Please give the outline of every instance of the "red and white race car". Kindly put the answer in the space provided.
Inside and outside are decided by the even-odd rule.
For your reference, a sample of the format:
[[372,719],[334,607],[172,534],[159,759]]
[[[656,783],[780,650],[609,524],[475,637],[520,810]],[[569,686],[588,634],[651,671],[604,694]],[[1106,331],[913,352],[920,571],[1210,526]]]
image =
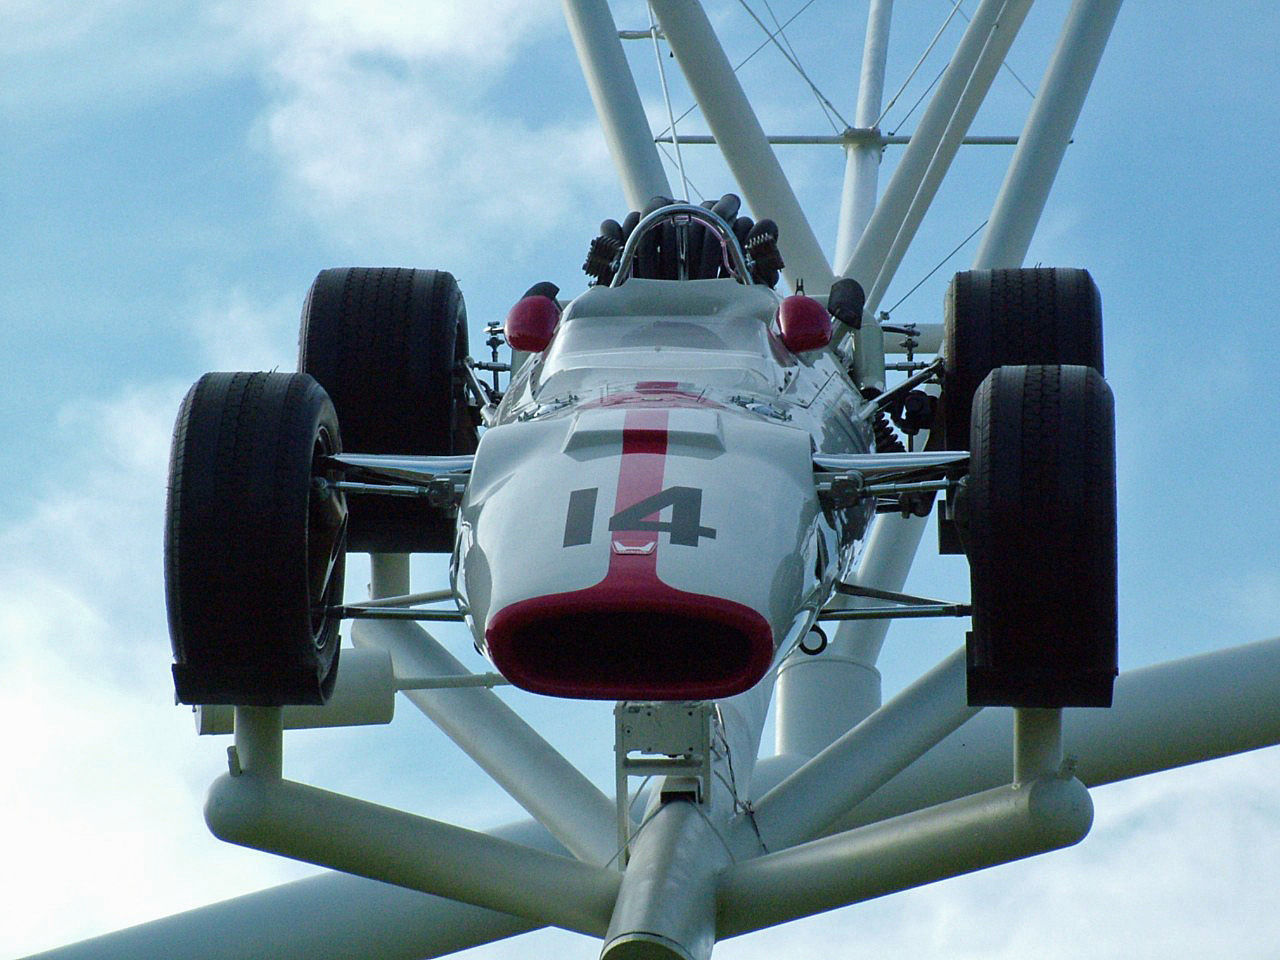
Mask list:
[[[616,700],[704,700],[743,692],[807,639],[819,619],[970,613],[969,683],[971,703],[1046,706],[1109,704],[1116,665],[1114,434],[1110,391],[1103,379],[1098,291],[1083,270],[1031,269],[959,273],[949,292],[941,360],[907,364],[905,380],[888,390],[852,381],[838,335],[862,321],[861,289],[844,280],[825,299],[777,295],[776,228],[739,219],[728,197],[714,208],[670,203],[601,230],[586,264],[598,282],[562,306],[553,285],[537,284],[506,318],[505,339],[514,350],[510,383],[499,391],[496,324],[491,329],[492,363],[469,359],[463,299],[451,274],[424,270],[340,269],[321,272],[303,310],[299,373],[207,373],[185,398],[175,431],[167,528],[167,586],[178,699],[186,703],[289,704],[325,702],[338,670],[338,624],[347,616],[466,620],[477,646],[512,684],[547,695]],[[972,605],[949,606],[845,583],[875,511],[926,514],[940,492],[943,550],[967,552],[972,568]],[[449,588],[388,603],[343,604],[344,554],[452,552]],[[832,599],[851,593],[879,604],[837,611]],[[890,422],[921,442],[906,450]],[[451,611],[422,605],[452,599]]]

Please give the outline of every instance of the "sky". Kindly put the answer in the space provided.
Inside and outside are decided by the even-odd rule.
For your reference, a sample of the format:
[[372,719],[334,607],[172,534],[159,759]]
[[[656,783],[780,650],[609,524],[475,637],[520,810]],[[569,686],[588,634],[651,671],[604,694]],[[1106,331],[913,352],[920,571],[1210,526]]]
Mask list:
[[[225,738],[197,738],[188,710],[173,706],[161,568],[161,531],[170,431],[182,392],[205,370],[293,369],[301,299],[319,269],[347,265],[429,266],[454,271],[467,298],[473,340],[535,281],[551,278],[570,295],[585,286],[579,267],[597,223],[626,209],[557,5],[500,0],[249,2],[0,0],[0,325],[8,345],[0,392],[0,437],[12,483],[0,508],[0,722],[6,730],[0,834],[9,879],[0,920],[0,957],[17,957],[314,873],[315,868],[227,845],[209,835],[200,816],[206,786],[225,768]],[[1121,14],[1026,263],[1089,267],[1103,292],[1107,375],[1117,400],[1122,670],[1280,635],[1275,356],[1280,355],[1277,166],[1280,9],[1270,2],[1129,2]],[[1076,848],[839,911],[719,945],[717,957],[754,960],[783,951],[857,958],[1075,957],[1272,956],[1280,935],[1280,751],[1270,749],[1094,790],[1094,831]],[[489,828],[523,813],[405,702],[391,727],[290,733],[285,772],[293,778],[471,827]],[[894,306],[986,218],[1009,156],[1007,148],[964,149],[884,302]],[[810,77],[846,119],[852,117],[866,3],[815,0],[786,31]],[[943,0],[900,0],[889,52],[885,130],[911,132],[921,98],[960,35],[958,17],[912,79],[907,79],[951,5]],[[1044,0],[1034,8],[972,132],[1018,133],[1068,5]],[[502,694],[600,785],[612,784],[611,709],[508,691]],[[824,133],[833,129],[806,85],[772,48],[751,59],[739,73],[769,133]],[[834,241],[843,158],[839,148],[778,147],[778,155],[829,254]],[[961,643],[955,624],[895,625],[880,665],[890,695]],[[471,951],[476,960],[505,960],[537,951],[594,958],[599,945],[575,934],[544,931]],[[895,321],[939,322],[946,280],[977,248],[972,241],[892,311]],[[968,587],[963,559],[933,555],[928,535],[908,588],[962,598]],[[764,39],[740,3],[706,4],[735,64]],[[627,49],[654,129],[667,125],[651,45],[630,42]],[[734,188],[710,147],[684,150],[694,200]],[[614,2],[620,28],[647,27],[643,4]],[[666,61],[676,115],[693,102],[670,59]],[[440,637],[475,670],[485,669],[457,631]],[[353,557],[347,583],[356,597],[367,581],[367,563]],[[440,581],[439,560],[416,565],[415,587]],[[802,2],[777,0],[771,9],[784,21]],[[705,132],[695,110],[678,129]],[[901,154],[887,150],[881,184]]]

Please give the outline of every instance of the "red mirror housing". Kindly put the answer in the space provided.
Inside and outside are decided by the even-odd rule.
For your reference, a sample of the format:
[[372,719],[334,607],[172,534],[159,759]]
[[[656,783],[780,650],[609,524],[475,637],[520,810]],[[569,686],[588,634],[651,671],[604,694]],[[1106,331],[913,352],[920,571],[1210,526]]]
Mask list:
[[784,298],[779,307],[778,318],[780,338],[787,349],[794,354],[819,349],[828,345],[832,336],[832,324],[828,312],[817,300],[803,295],[795,295]]
[[505,335],[508,345],[515,350],[533,353],[543,352],[549,344],[560,317],[559,308],[555,300],[545,296],[533,295],[521,299],[508,313],[505,324]]

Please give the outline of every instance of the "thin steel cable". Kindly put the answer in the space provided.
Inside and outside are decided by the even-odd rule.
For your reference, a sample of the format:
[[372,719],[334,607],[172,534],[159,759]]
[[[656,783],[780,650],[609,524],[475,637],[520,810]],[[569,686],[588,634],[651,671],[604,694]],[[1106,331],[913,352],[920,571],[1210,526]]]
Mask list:
[[928,46],[908,75],[899,89],[884,108],[873,126],[879,127],[887,114],[896,103],[939,41],[953,18],[960,9],[960,0],[953,0],[953,6],[951,12],[939,28]]
[[[1002,67],[1007,70],[1029,95],[1033,101],[1037,97],[1031,89],[1013,69],[1006,61],[1002,61]],[[956,8],[962,17],[969,23],[970,17],[961,9],[959,0],[956,1]]]
[[[688,187],[697,197],[699,202],[703,201],[706,198],[693,182],[686,178],[685,182]],[[657,145],[662,151],[668,162],[675,166],[676,162],[667,148],[667,144],[663,143],[658,143]]]
[[988,224],[989,220],[985,220],[976,228],[958,245],[918,282],[898,301],[885,312],[891,315],[907,298],[913,294],[980,232]]
[[890,136],[895,136],[910,117],[939,82],[946,72],[947,66],[944,66],[927,88],[922,92],[910,109],[890,132]]
[[[768,0],[763,0],[764,4],[777,31],[777,35],[781,38],[787,49],[798,63],[798,55],[793,45],[785,33],[782,25]],[[815,93],[815,99],[832,127],[834,133],[839,134],[841,130],[831,112],[821,98]]]
[[[769,34],[755,49],[733,68],[735,74],[751,60],[773,40],[773,34]],[[810,7],[817,0],[807,0],[796,12],[784,22],[783,27],[788,26]],[[676,122],[681,121],[699,107],[696,103],[684,111],[680,116],[676,118]],[[671,126],[655,135],[655,140],[665,135],[671,131]]]
[[664,99],[669,119],[669,128],[672,132],[672,138],[676,156],[676,163],[679,173],[683,190],[683,199],[688,200],[690,186],[685,170],[678,136],[676,134],[676,127],[667,80],[658,38],[658,31],[656,19],[651,3],[648,4],[650,19],[650,31]]
[[746,0],[738,0],[739,3],[793,67],[805,81],[824,106],[830,110],[846,129],[851,126],[828,99],[818,88],[800,64],[777,39],[777,34],[771,32],[765,24],[751,8]]

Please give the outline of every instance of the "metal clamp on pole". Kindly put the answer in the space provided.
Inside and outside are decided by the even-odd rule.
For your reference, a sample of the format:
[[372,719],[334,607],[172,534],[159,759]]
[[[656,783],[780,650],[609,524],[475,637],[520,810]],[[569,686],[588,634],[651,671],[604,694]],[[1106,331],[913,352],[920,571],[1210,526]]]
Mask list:
[[680,794],[696,803],[705,802],[710,796],[711,774],[711,727],[715,705],[705,702],[619,702],[615,708],[616,787],[619,844],[625,864],[630,837],[629,792],[629,777],[662,775],[668,777],[668,789],[664,793]]

